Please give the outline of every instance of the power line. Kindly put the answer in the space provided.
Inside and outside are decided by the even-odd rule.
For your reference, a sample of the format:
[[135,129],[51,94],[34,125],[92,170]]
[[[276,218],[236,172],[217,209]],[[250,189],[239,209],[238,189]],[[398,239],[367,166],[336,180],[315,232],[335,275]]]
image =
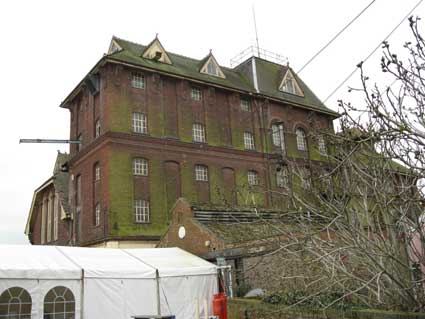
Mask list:
[[[365,62],[381,47],[382,43],[386,41],[398,28],[412,13],[423,1],[424,0],[420,0],[408,13],[391,31],[372,51],[362,62],[364,63]],[[358,69],[358,67],[356,67],[336,88],[328,96],[323,102],[324,103],[338,91],[351,77],[355,74]]]
[[307,66],[323,51],[340,35],[368,9],[376,0],[373,0],[359,13],[342,29],[325,45],[315,54],[304,64],[297,73],[299,73]]

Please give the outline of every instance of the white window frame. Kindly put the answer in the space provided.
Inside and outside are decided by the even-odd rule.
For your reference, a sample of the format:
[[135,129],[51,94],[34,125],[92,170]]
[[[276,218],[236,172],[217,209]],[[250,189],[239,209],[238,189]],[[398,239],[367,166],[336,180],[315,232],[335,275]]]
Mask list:
[[150,204],[148,200],[141,199],[138,199],[134,200],[134,214],[135,222],[138,223],[149,223],[150,221]]
[[133,132],[136,133],[147,134],[148,131],[147,126],[147,116],[145,113],[139,112],[133,112],[132,115],[132,124]]
[[[43,305],[43,318],[47,317],[49,318],[53,318],[60,315],[67,318],[75,317],[76,308],[75,297],[73,293],[69,288],[62,286],[56,286],[47,292],[44,298]],[[55,312],[56,307],[56,303],[64,303],[64,312]],[[52,313],[45,313],[46,304],[52,305],[53,311]],[[52,290],[54,295],[55,296],[53,300],[46,300]],[[71,293],[72,299],[68,300],[64,297],[66,296],[68,290]],[[58,294],[56,288],[65,288],[62,294]],[[73,311],[69,310],[68,306],[74,309]]]
[[283,167],[278,171],[276,171],[276,184],[278,188],[288,188],[289,186],[289,174],[288,169],[287,167]]
[[95,138],[98,138],[100,136],[101,130],[101,124],[99,119],[97,119],[95,123]]
[[53,238],[55,241],[58,240],[58,236],[59,218],[59,194],[57,193],[55,193],[54,202],[53,213],[54,217],[53,232]]
[[249,170],[247,173],[247,177],[248,183],[250,186],[255,186],[259,185],[259,177],[258,172],[257,172],[253,170]]
[[202,93],[201,89],[194,87],[192,87],[191,90],[191,99],[195,101],[201,101],[202,97]]
[[208,167],[204,165],[197,164],[196,166],[195,164],[195,180],[198,181],[207,182],[208,180]]
[[297,148],[299,151],[307,151],[307,136],[305,131],[301,128],[297,128],[296,130],[296,134]]
[[145,78],[144,74],[137,72],[132,72],[131,77],[131,86],[134,88],[141,89],[145,89]]
[[101,177],[100,164],[98,163],[96,164],[95,165],[95,182],[100,181]]
[[[9,297],[6,303],[0,303],[3,309],[7,308],[6,313],[0,315],[0,318],[31,318],[32,304],[32,298],[29,292],[25,289],[19,286],[15,286],[7,289],[3,291],[0,295],[0,299]],[[29,306],[29,312],[24,312],[24,306]],[[20,289],[17,293],[12,293],[13,290],[17,290]],[[17,314],[15,310],[16,306],[19,310]]]
[[255,146],[254,137],[252,133],[250,132],[244,132],[244,145],[246,150],[255,150]]
[[95,221],[94,226],[96,226],[96,227],[100,225],[100,220],[101,210],[100,203],[97,203],[95,206]]
[[245,112],[249,112],[251,111],[251,107],[250,102],[249,100],[245,98],[241,98],[240,101],[240,109]]
[[194,123],[192,126],[192,137],[194,142],[203,143],[207,142],[206,141],[205,131],[205,127],[203,124],[199,123]]
[[319,135],[318,138],[318,143],[319,153],[324,156],[328,155],[328,154],[325,141],[323,135]]
[[138,176],[148,176],[149,174],[149,163],[147,159],[139,157],[133,159],[133,175]]
[[49,194],[48,199],[47,206],[48,204],[47,211],[47,229],[46,238],[46,242],[51,242],[52,238],[52,217],[53,199],[53,195],[51,194]]
[[284,127],[282,123],[275,123],[273,124],[272,125],[272,138],[273,144],[274,146],[280,148],[283,152],[285,149],[285,144]]
[[301,187],[304,189],[310,189],[311,187],[311,181],[310,170],[306,168],[301,168],[300,171]]

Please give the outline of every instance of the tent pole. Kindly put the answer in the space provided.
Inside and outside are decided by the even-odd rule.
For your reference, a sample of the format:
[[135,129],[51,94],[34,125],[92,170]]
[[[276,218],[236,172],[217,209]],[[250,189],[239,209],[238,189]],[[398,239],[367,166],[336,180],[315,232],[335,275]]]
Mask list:
[[159,272],[157,268],[156,270],[156,278],[157,286],[156,284],[157,300],[157,308],[158,316],[161,316],[161,312],[160,295],[160,289],[159,276]]

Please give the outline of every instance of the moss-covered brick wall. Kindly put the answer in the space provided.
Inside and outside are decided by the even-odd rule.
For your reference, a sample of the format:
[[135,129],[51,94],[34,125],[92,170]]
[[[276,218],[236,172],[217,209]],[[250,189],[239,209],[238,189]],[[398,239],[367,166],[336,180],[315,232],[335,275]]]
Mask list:
[[211,203],[217,205],[224,206],[225,196],[224,194],[225,190],[221,167],[214,166],[210,166],[212,167],[209,167],[210,187],[210,195]]
[[134,222],[133,205],[134,199],[134,195],[132,169],[132,159],[129,153],[114,150],[111,154],[109,163],[110,177],[109,181],[110,193],[110,215],[111,235],[120,236],[136,235],[159,236],[163,234],[166,229],[168,220],[166,208],[166,198],[164,190],[163,176],[160,160],[149,159],[149,180],[151,222],[147,224],[139,224]]
[[260,206],[258,207],[264,206],[264,195],[263,190],[264,180],[264,176],[260,176],[260,185],[253,187],[248,184],[247,175],[247,170],[238,170],[235,172],[236,178],[237,201],[239,206]]
[[197,199],[197,195],[194,182],[194,175],[193,171],[194,167],[193,163],[186,161],[184,161],[181,165],[181,174],[182,192],[182,196],[192,203],[196,203]]

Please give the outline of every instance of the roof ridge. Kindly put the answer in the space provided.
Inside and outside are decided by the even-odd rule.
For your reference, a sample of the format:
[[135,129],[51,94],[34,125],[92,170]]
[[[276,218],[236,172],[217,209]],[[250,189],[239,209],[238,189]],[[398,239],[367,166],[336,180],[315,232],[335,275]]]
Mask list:
[[[182,54],[176,53],[166,50],[167,53],[172,55],[175,56],[183,58],[192,60],[192,61],[200,63],[201,62],[207,57],[211,55],[211,53],[209,53],[204,57],[202,59],[198,59],[191,57]],[[116,37],[118,36],[113,36],[113,38],[133,44],[139,46],[143,47],[147,47],[149,45],[145,45],[131,41],[122,38]],[[219,64],[219,66],[228,70],[231,71],[235,72],[234,68],[229,67],[222,65]],[[149,42],[152,43],[152,42],[153,41]]]

